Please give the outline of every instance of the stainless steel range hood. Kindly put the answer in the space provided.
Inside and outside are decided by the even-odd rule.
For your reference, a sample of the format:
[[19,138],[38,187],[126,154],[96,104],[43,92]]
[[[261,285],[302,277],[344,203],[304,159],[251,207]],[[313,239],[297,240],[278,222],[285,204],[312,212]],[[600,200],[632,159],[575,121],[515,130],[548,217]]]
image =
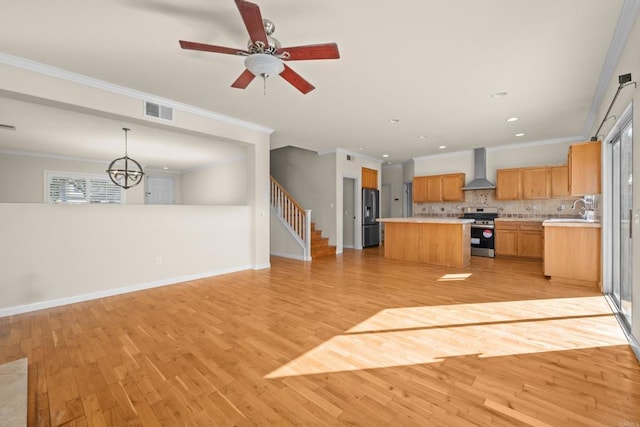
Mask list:
[[486,150],[484,147],[474,149],[474,179],[461,189],[464,190],[474,190],[495,189],[495,185],[486,179]]

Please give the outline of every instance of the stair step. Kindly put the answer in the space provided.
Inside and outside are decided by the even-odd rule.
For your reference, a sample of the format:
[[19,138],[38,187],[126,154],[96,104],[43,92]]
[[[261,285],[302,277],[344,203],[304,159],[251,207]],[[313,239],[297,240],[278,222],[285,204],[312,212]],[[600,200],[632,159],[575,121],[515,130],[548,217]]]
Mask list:
[[311,256],[312,258],[316,258],[328,256],[335,256],[336,252],[336,247],[334,246],[329,246],[329,245],[321,248],[317,248],[317,249],[312,248],[311,252]]
[[319,239],[312,239],[311,246],[312,248],[316,247],[321,247],[328,246],[329,240],[328,238],[321,238]]

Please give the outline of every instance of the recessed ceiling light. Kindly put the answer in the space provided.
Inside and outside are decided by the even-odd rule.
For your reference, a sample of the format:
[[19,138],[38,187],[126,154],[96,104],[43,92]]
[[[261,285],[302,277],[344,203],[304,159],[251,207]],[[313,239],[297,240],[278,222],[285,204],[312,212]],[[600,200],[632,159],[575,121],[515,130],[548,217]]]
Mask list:
[[169,168],[165,166],[161,169],[166,170],[170,169]]
[[388,123],[395,124],[397,123],[401,120],[397,119],[391,119],[387,121],[390,122]]
[[425,135],[420,135],[419,134],[418,139],[423,139],[421,140],[427,139],[427,136]]
[[389,161],[385,163],[389,164],[387,165],[391,165],[392,163],[393,162]]
[[447,147],[445,145],[441,145],[440,147],[439,145],[439,149],[444,149]]
[[511,117],[507,119],[506,118],[506,122],[514,122],[518,120],[518,117]]
[[365,147],[359,147],[359,150],[364,150],[367,148]]
[[384,158],[388,158],[389,156],[389,154],[383,154],[382,157]]
[[525,136],[525,133],[518,133],[514,135],[517,137]]
[[502,92],[496,92],[491,95],[492,98],[498,98],[503,97],[508,95],[508,92],[504,91],[500,91]]

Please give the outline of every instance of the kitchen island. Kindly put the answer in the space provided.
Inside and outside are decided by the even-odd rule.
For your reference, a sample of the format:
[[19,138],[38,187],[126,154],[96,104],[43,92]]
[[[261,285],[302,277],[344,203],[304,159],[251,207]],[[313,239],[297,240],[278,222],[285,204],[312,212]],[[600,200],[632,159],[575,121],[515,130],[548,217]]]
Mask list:
[[385,257],[395,259],[421,262],[430,264],[454,267],[463,267],[470,264],[471,249],[470,236],[470,225],[475,220],[467,219],[443,217],[412,217],[408,218],[382,218],[377,221],[384,223],[385,230],[384,237]]

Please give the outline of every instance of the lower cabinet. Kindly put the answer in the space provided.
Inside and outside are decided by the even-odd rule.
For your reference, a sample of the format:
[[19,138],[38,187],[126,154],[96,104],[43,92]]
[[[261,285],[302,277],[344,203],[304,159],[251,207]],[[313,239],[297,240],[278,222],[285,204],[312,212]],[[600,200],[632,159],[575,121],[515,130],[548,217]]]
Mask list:
[[512,256],[534,258],[543,258],[544,248],[544,235],[542,223],[537,221],[495,221],[495,251],[497,256]]
[[544,274],[554,279],[574,281],[580,284],[601,284],[601,260],[600,256],[601,246],[601,233],[600,224],[572,225],[554,224],[545,226],[545,249]]

